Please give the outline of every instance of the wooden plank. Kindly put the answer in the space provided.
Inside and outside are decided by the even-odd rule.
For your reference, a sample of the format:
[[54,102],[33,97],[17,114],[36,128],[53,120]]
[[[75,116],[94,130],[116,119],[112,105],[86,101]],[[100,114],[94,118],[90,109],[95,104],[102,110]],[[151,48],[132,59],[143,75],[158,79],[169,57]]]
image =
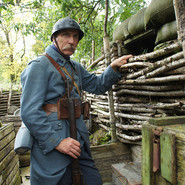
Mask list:
[[0,182],[2,182],[6,181],[6,180],[13,170],[17,170],[17,168],[15,168],[15,165],[18,165],[18,171],[19,169],[19,160],[18,155],[15,155],[15,156],[7,166],[5,169],[6,170],[3,170],[0,174]]
[[118,142],[114,143],[97,146],[92,146],[91,149],[92,156],[95,162],[95,164],[99,171],[102,177],[102,181],[105,182],[111,182],[112,180],[112,176],[111,165],[117,163],[126,161],[130,161],[131,159],[130,149],[129,149],[128,145]]
[[1,161],[0,162],[0,174],[6,167],[16,154],[13,150]]
[[[166,179],[162,177],[160,171],[156,173],[155,176],[155,185],[172,185],[171,183],[166,180]],[[172,184],[174,185],[176,185],[176,184]]]
[[4,138],[0,140],[0,150],[1,150],[9,143],[15,138],[15,134],[14,130],[11,132],[7,135],[6,134],[6,138],[5,136]]
[[114,164],[112,165],[113,175],[113,180],[114,184],[127,185],[142,185],[141,172],[141,165],[140,163],[126,162],[124,163]]
[[14,185],[21,185],[22,183],[22,177],[20,176],[18,176],[17,180]]
[[2,159],[6,157],[8,154],[9,152],[10,154],[10,151],[14,149],[14,140],[12,140],[7,146],[0,151],[0,161],[2,161]]
[[93,146],[92,145],[91,150],[93,154],[92,154],[96,159],[100,159],[108,157],[113,157],[111,156],[119,155],[130,154],[130,150],[128,149],[127,145],[124,144],[119,142],[115,142],[117,143],[105,144],[106,145]]
[[17,163],[14,167],[14,168],[9,175],[5,181],[2,185],[14,185],[16,182],[19,177],[20,179],[20,175],[19,164]]
[[0,116],[0,120],[3,122],[14,122],[21,121],[21,120],[20,116],[2,116],[1,118]]
[[[13,129],[14,131],[14,127],[12,123],[5,125],[2,127],[0,127],[0,140],[10,133],[10,131],[11,133]],[[0,145],[1,147],[1,143]]]
[[176,163],[175,146],[175,135],[170,133],[161,133],[160,139],[161,151],[161,173],[162,177],[163,177],[171,183],[174,184],[176,184]]
[[181,124],[185,124],[185,116],[173,116],[171,117],[166,117],[151,119],[148,120],[149,124],[152,125],[160,126],[171,125]]
[[177,179],[179,184],[184,184],[185,180],[185,137],[182,141],[179,137],[179,139],[177,139],[177,147],[176,145],[177,149]]
[[142,132],[142,177],[143,185],[155,185],[154,182],[153,165],[153,127],[150,125],[143,125]]
[[168,132],[175,134],[176,138],[176,154],[177,160],[176,158],[177,164],[177,183],[180,185],[184,185],[185,179],[185,125],[174,125],[176,126],[172,126],[165,128],[165,131]]

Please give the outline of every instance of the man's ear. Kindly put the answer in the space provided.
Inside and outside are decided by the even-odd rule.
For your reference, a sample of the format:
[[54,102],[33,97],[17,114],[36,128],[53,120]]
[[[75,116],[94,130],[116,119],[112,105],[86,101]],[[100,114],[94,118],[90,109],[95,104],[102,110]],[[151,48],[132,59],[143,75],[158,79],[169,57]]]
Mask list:
[[56,46],[56,38],[53,34],[52,39],[52,41],[55,46]]

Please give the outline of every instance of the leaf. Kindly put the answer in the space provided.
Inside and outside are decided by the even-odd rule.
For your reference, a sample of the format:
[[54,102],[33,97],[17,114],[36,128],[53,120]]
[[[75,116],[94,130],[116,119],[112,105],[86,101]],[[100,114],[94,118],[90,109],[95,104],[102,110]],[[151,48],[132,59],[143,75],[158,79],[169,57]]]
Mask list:
[[124,7],[122,6],[120,6],[118,10],[119,15],[120,14],[124,12]]
[[9,4],[14,5],[14,1],[12,0],[3,0],[1,1],[5,4]]
[[103,8],[105,8],[105,0],[101,0],[100,3]]
[[129,3],[128,0],[121,0],[123,4],[124,3],[126,5],[130,4]]

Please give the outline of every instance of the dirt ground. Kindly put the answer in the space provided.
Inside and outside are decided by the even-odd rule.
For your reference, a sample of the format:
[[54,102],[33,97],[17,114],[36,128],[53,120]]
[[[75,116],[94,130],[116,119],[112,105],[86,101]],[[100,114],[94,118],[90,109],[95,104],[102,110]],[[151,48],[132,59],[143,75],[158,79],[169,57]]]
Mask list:
[[25,168],[21,168],[21,171],[22,181],[21,185],[30,185],[30,179],[29,181],[30,171],[30,167],[23,167]]
[[[21,168],[21,173],[23,183],[22,181],[21,185],[30,185],[30,179],[29,181],[30,171],[30,167],[23,167],[25,168]],[[105,183],[102,185],[114,185],[111,183]]]

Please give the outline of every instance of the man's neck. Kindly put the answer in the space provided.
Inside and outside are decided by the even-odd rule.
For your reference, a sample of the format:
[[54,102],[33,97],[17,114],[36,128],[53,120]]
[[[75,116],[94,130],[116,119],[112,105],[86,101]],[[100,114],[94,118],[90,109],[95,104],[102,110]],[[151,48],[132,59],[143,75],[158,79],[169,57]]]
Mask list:
[[53,44],[53,45],[50,46],[55,50],[63,57],[67,60],[70,60],[70,56],[68,56],[59,51],[57,47]]

